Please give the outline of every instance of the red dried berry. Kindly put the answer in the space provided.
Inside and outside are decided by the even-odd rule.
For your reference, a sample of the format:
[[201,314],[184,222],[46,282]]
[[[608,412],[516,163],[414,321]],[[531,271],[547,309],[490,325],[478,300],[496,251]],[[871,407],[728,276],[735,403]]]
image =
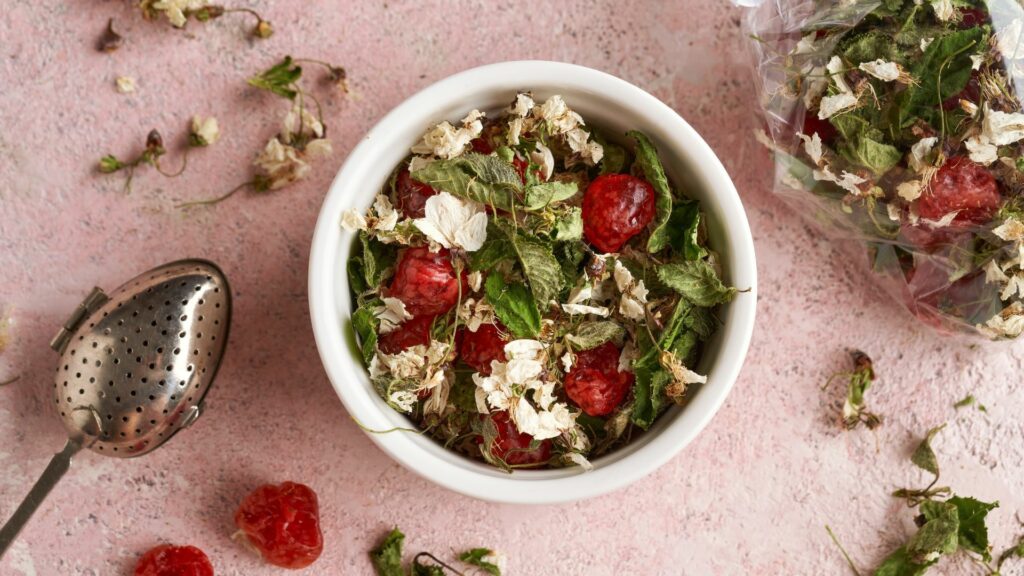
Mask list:
[[536,448],[530,449],[533,438],[529,435],[520,433],[506,411],[491,413],[491,419],[497,430],[497,436],[491,446],[491,455],[511,466],[526,466],[539,465],[549,461],[551,454],[551,440],[541,440]]
[[[399,259],[394,277],[387,291],[387,295],[402,300],[408,312],[414,316],[430,316],[444,313],[450,310],[458,301],[460,288],[459,281],[452,264],[449,252],[443,249],[433,254],[427,247],[414,247],[406,249]],[[464,292],[466,291],[464,272],[462,278]]]
[[808,136],[813,136],[816,132],[822,141],[827,144],[833,143],[838,135],[837,131],[834,127],[828,120],[823,120],[819,118],[816,112],[808,111],[805,115],[803,129],[803,133]]
[[967,29],[979,27],[990,22],[990,17],[987,10],[981,7],[961,9],[962,19],[957,26],[962,29]]
[[984,224],[989,222],[999,207],[1002,200],[997,182],[989,170],[964,156],[950,158],[935,174],[926,190],[917,201],[917,213],[924,219],[937,220],[954,211],[959,211],[952,225]]
[[494,148],[491,142],[481,137],[471,140],[470,145],[473,151],[479,154],[488,155],[494,151]]
[[198,548],[191,546],[160,545],[149,550],[140,558],[134,570],[134,576],[214,576],[213,566],[204,552]]
[[459,330],[458,339],[459,357],[469,366],[479,373],[486,375],[491,374],[491,361],[496,360],[502,362],[506,360],[504,347],[508,342],[507,333],[504,328],[491,324],[483,324],[474,332],[464,328]]
[[584,231],[587,241],[603,252],[618,252],[628,240],[643,230],[653,219],[655,212],[655,196],[653,188],[648,182],[627,174],[610,174],[597,177],[587,186],[582,205],[582,214]]
[[250,545],[257,550],[265,561],[279,567],[295,569],[307,567],[319,558],[323,548],[323,541],[319,523],[319,512],[317,496],[308,486],[292,482],[285,482],[279,485],[268,484],[259,487],[246,497],[235,514],[235,523]]
[[383,353],[390,354],[397,354],[411,347],[418,345],[429,346],[431,339],[431,330],[435,316],[417,316],[406,321],[395,329],[385,334],[381,334],[378,340],[378,346]]
[[960,100],[966,100],[976,104],[980,102],[981,91],[980,80],[980,71],[972,71],[971,75],[967,84],[960,92],[946,99],[941,106],[943,110],[950,111],[960,108]]
[[404,169],[398,174],[395,185],[398,209],[408,218],[423,218],[425,214],[425,204],[428,198],[437,194],[437,190],[426,184],[413,179],[408,170]]
[[592,349],[576,353],[576,360],[570,372],[566,375],[564,384],[567,396],[589,416],[604,416],[610,414],[621,404],[634,382],[634,374],[630,372],[620,372],[618,368],[620,351],[613,343],[608,342]]

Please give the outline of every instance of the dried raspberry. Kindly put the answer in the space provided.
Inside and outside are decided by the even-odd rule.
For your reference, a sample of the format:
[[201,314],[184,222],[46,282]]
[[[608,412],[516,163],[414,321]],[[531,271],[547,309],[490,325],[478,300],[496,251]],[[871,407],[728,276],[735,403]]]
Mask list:
[[823,120],[818,117],[817,113],[808,111],[805,115],[803,129],[803,133],[808,136],[813,136],[816,132],[823,142],[827,144],[834,142],[838,134],[833,125],[827,120]]
[[982,317],[992,302],[999,302],[998,288],[994,285],[986,282],[983,271],[976,271],[950,284],[950,270],[931,259],[920,259],[917,265],[905,272],[906,282],[904,293],[907,308],[922,322],[944,333],[951,332],[956,326],[953,319],[961,319],[961,323],[972,317]]
[[622,402],[635,380],[632,372],[620,372],[618,368],[620,351],[613,343],[608,342],[592,349],[576,353],[576,361],[571,370],[566,376],[564,384],[567,396],[587,414],[591,416],[605,416],[614,411]]
[[134,571],[134,576],[214,576],[214,569],[206,554],[198,548],[191,546],[182,546],[160,545],[146,552],[139,560]]
[[928,188],[917,201],[917,212],[922,218],[937,220],[954,211],[959,211],[952,225],[984,224],[989,222],[1000,206],[1001,198],[998,184],[987,168],[964,157],[952,157],[939,169],[931,180]]
[[491,419],[497,430],[497,437],[491,445],[491,455],[511,466],[529,466],[542,464],[550,460],[551,448],[551,440],[540,441],[538,446],[531,450],[530,445],[533,439],[530,435],[520,433],[506,411],[491,413]]
[[408,218],[423,218],[425,214],[425,204],[427,199],[436,194],[437,190],[426,184],[413,179],[408,170],[404,169],[398,174],[395,185],[398,209]]
[[[427,247],[413,247],[405,250],[398,261],[394,277],[387,291],[389,296],[398,298],[404,302],[407,311],[414,316],[427,316],[441,314],[450,310],[458,302],[460,286],[448,251],[443,249],[436,253],[431,253]],[[465,282],[465,273],[462,277],[464,293],[466,289]]]
[[473,151],[479,154],[488,155],[494,152],[494,147],[490,141],[481,137],[471,140],[470,145]]
[[458,336],[458,345],[460,357],[465,363],[479,373],[486,375],[491,374],[491,361],[495,360],[502,362],[506,360],[504,349],[505,344],[509,341],[504,327],[493,324],[483,324],[474,332],[464,329],[460,330]]
[[378,340],[378,346],[383,353],[390,354],[397,354],[411,347],[418,345],[430,346],[431,338],[431,330],[435,316],[417,316],[401,324],[394,330],[385,334],[381,334]]
[[589,242],[603,252],[618,252],[628,240],[643,230],[653,219],[655,211],[655,196],[653,188],[648,182],[627,174],[610,174],[597,177],[587,186],[582,205],[582,216],[585,236]]
[[967,29],[979,27],[990,22],[990,18],[987,10],[981,7],[961,9],[962,18],[957,27],[963,29]]
[[323,542],[319,522],[318,496],[308,486],[291,482],[285,482],[279,485],[266,484],[257,488],[246,497],[235,514],[235,523],[250,545],[257,550],[265,561],[276,566],[295,569],[308,566],[318,559],[323,549]]

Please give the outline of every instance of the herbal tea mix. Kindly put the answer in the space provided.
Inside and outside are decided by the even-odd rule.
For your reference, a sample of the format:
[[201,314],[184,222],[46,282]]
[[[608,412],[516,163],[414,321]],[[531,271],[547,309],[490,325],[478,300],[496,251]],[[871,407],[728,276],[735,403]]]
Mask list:
[[589,459],[614,450],[651,425],[670,405],[686,403],[688,386],[704,383],[707,377],[694,371],[704,342],[717,327],[716,308],[731,299],[737,290],[722,283],[715,253],[707,247],[699,204],[669,182],[654,144],[640,132],[629,132],[630,147],[618,145],[591,127],[557,94],[538,104],[530,94],[519,93],[497,118],[473,110],[456,126],[443,121],[411,147],[412,156],[398,166],[368,212],[347,211],[342,224],[359,235],[348,269],[354,304],[352,320],[373,385],[392,408],[411,417],[421,430],[451,449],[502,468],[591,465]]

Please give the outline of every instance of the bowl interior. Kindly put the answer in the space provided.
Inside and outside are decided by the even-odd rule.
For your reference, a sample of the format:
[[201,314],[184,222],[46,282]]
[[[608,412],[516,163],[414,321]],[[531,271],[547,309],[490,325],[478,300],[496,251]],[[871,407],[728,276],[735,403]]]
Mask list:
[[[593,462],[594,470],[584,473],[578,468],[550,470],[520,470],[510,474],[451,452],[429,438],[406,432],[369,435],[386,451],[411,469],[455,490],[486,499],[523,502],[572,500],[611,490],[650,472],[685,446],[710,419],[735,381],[751,335],[756,297],[753,245],[743,209],[730,179],[710,149],[689,125],[657,99],[625,82],[593,70],[564,64],[517,62],[479,68],[448,78],[405,101],[371,130],[349,158],[332,185],[320,216],[311,257],[310,302],[318,346],[333,384],[351,414],[375,431],[410,426],[407,418],[391,409],[374,391],[356,348],[350,325],[351,303],[345,266],[355,236],[339,230],[341,211],[350,208],[366,211],[394,168],[428,128],[443,120],[455,122],[475,107],[494,116],[512,101],[517,91],[530,89],[538,102],[559,93],[586,121],[613,138],[637,128],[654,140],[672,183],[700,202],[707,216],[710,246],[721,254],[725,280],[738,288],[749,290],[721,309],[722,326],[707,344],[697,370],[709,377],[685,408],[673,408],[635,441]],[[564,485],[545,495],[536,485]]]

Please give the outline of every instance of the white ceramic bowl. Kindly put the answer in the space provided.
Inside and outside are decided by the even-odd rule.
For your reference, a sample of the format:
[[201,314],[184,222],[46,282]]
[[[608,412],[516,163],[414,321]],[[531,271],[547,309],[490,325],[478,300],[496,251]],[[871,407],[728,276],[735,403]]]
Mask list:
[[673,182],[699,201],[706,212],[710,245],[721,254],[726,282],[746,290],[720,311],[723,324],[708,344],[697,371],[708,374],[708,381],[684,408],[675,408],[659,418],[650,431],[628,445],[593,462],[595,469],[522,470],[509,474],[451,452],[426,437],[406,432],[368,435],[378,446],[407,468],[451,490],[486,500],[513,503],[558,503],[592,497],[624,486],[657,469],[687,445],[707,424],[723,402],[739,374],[753,330],[756,300],[756,272],[753,242],[741,201],[725,169],[707,144],[690,125],[661,101],[623,80],[589,68],[556,62],[520,61],[483,66],[448,77],[412,96],[383,118],[353,150],[331,186],[322,207],[312,243],[309,274],[310,313],[317,345],[329,378],[349,413],[366,427],[379,430],[410,426],[407,418],[391,409],[374,391],[355,347],[350,325],[350,296],[345,266],[354,236],[340,228],[341,213],[347,208],[367,209],[393,169],[428,128],[443,120],[455,121],[475,107],[496,114],[521,90],[532,90],[538,102],[558,93],[589,123],[613,136],[637,128],[652,138]]

